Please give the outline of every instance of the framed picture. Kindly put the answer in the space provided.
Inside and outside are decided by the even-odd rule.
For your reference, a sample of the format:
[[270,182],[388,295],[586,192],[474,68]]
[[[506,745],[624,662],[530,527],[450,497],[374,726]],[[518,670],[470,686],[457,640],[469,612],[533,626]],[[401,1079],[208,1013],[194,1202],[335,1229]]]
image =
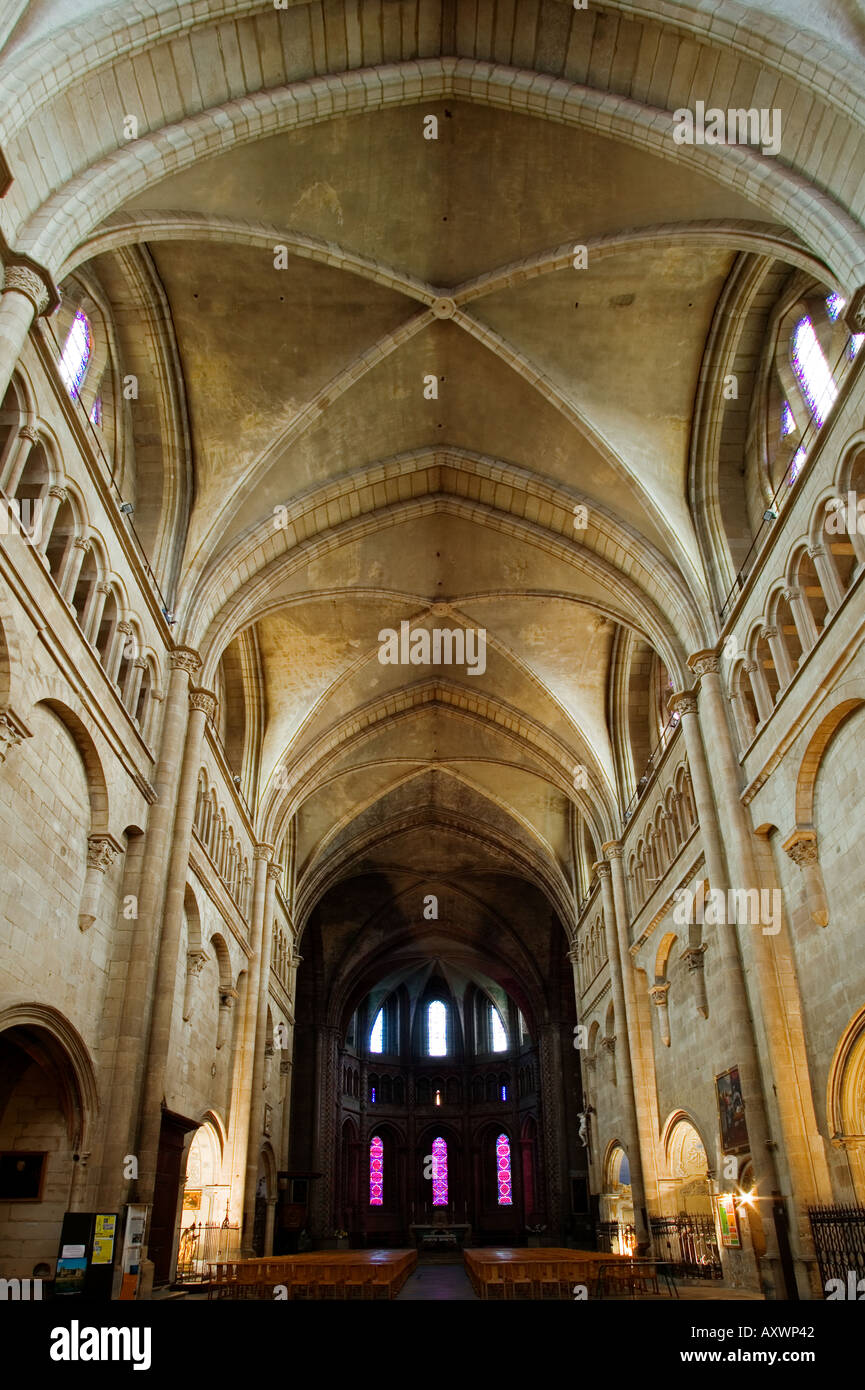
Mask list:
[[722,1246],[728,1248],[741,1248],[735,1198],[732,1193],[720,1193],[717,1197],[718,1222],[720,1230]]
[[184,1191],[182,1205],[184,1210],[198,1211],[201,1207],[201,1191],[194,1189],[188,1189]]
[[716,1084],[722,1152],[729,1154],[740,1154],[749,1150],[749,1143],[745,1113],[738,1068],[734,1067],[715,1077]]
[[0,1151],[0,1201],[41,1201],[47,1154],[43,1152]]

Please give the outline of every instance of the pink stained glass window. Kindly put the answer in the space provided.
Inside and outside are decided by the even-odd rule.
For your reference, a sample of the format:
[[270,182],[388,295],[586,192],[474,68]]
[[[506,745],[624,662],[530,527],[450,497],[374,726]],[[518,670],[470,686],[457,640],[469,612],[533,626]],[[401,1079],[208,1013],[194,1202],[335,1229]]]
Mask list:
[[433,1206],[448,1206],[448,1185],[447,1144],[441,1137],[437,1137],[432,1143],[432,1172]]
[[383,1144],[380,1137],[374,1136],[370,1144],[370,1205],[383,1206]]
[[505,1134],[500,1134],[496,1141],[497,1182],[498,1186],[498,1205],[512,1205],[512,1189],[510,1147],[509,1140]]

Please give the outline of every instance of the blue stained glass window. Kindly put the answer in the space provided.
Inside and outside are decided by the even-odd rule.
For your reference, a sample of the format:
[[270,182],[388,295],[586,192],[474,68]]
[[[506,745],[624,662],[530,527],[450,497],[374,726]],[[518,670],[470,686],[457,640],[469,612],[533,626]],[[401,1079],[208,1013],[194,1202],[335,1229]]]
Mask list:
[[372,1086],[371,1090],[371,1094],[370,1098],[372,1103],[376,1103],[376,1088]]
[[507,1093],[507,1085],[503,1084],[500,1089],[501,1097],[501,1101],[507,1101],[508,1096]]
[[441,1137],[437,1137],[432,1143],[432,1178],[433,1198],[432,1205],[437,1206],[448,1206],[448,1185],[447,1144]]
[[427,1012],[428,1056],[445,1056],[447,1052],[447,1011],[444,1003],[440,999],[429,1003]]
[[490,1005],[490,1011],[492,1050],[495,1052],[503,1052],[507,1050],[507,1038],[500,1014],[494,1005]]
[[382,1206],[383,1202],[383,1144],[380,1137],[374,1136],[370,1144],[370,1205]]
[[826,308],[828,317],[832,322],[836,321],[842,311],[846,306],[846,300],[836,293],[832,292],[826,299]]
[[795,431],[796,427],[795,421],[792,410],[788,401],[785,401],[782,408],[781,417],[781,437],[783,438]]
[[837,396],[837,389],[816,334],[810,317],[804,316],[797,324],[793,332],[791,346],[791,362],[802,392],[817,427],[821,427]]
[[369,1049],[371,1053],[376,1053],[381,1054],[384,1049],[384,1010],[382,1007],[376,1016],[370,1036]]
[[498,1205],[512,1205],[511,1161],[509,1140],[505,1134],[500,1134],[496,1141],[497,1183],[498,1191]]
[[59,372],[71,398],[77,399],[90,361],[92,346],[91,328],[87,316],[82,310],[78,310],[63,347],[59,363]]

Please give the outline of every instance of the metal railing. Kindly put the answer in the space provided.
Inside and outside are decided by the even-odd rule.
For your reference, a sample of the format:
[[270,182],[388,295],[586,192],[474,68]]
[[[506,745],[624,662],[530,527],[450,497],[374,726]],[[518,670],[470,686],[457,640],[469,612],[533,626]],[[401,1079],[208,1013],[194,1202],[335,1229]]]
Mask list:
[[678,712],[674,712],[662,730],[657,743],[651,752],[648,761],[635,790],[623,813],[623,825],[627,825],[632,817],[633,813],[647,786],[652,774],[662,759],[680,725],[680,716]]
[[846,1288],[849,1273],[852,1272],[857,1280],[865,1277],[865,1206],[845,1205],[822,1205],[808,1208],[808,1212],[818,1265],[824,1290],[828,1279],[840,1279]]
[[240,1253],[240,1227],[225,1223],[199,1223],[184,1228],[181,1232],[175,1278],[176,1283],[202,1282],[208,1279],[210,1262],[237,1259]]

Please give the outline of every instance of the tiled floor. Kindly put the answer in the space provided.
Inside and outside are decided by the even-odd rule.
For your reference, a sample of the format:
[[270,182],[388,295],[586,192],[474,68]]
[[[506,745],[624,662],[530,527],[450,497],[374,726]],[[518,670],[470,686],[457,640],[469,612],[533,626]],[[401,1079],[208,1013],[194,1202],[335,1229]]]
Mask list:
[[466,1301],[477,1301],[476,1296],[461,1264],[419,1263],[415,1270],[397,1296],[397,1300]]

